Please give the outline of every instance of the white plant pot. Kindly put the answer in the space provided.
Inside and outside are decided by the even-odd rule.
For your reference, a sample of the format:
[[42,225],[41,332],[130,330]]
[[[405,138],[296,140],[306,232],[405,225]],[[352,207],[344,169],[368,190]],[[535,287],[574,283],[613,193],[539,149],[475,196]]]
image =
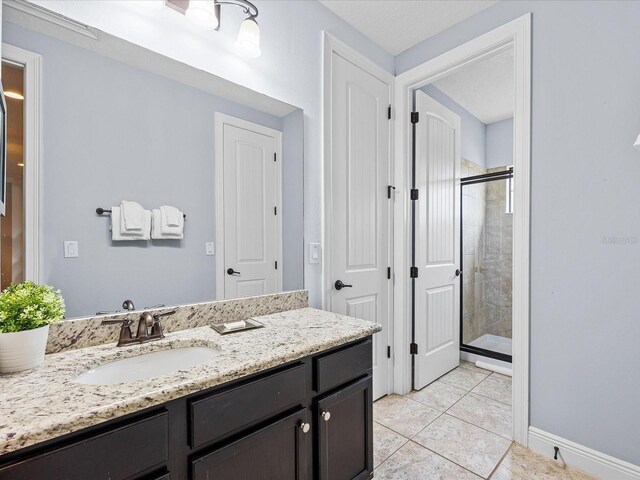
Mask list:
[[38,328],[19,332],[0,333],[0,373],[8,373],[17,372],[30,369],[39,366],[44,360],[45,352],[49,330],[49,325]]

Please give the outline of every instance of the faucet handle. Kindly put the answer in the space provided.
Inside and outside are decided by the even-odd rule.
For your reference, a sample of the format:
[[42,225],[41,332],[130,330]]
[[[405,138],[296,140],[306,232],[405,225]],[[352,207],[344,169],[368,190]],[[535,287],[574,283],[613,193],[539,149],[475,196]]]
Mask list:
[[174,310],[167,311],[162,313],[154,314],[153,316],[156,322],[158,322],[162,317],[169,316],[175,314],[177,310],[174,309]]
[[175,309],[170,311],[164,312],[160,314],[153,315],[154,322],[151,328],[151,336],[158,338],[164,338],[163,330],[160,321],[161,318],[167,316],[172,315],[177,312]]
[[102,320],[101,324],[104,325],[122,324],[123,328],[131,326],[133,322],[128,316],[127,318],[121,319],[106,319]]

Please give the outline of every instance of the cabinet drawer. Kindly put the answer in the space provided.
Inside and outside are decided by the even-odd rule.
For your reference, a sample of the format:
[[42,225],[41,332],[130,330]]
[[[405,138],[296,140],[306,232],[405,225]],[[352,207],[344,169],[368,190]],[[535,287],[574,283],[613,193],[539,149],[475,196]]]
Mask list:
[[190,402],[190,447],[195,448],[237,432],[258,422],[267,419],[304,402],[306,395],[306,378],[304,365],[299,365],[269,376],[202,399],[195,400]]
[[157,414],[71,444],[18,462],[0,469],[0,480],[30,480],[44,478],[52,480],[88,480],[123,480],[168,461],[168,414],[163,412]]
[[303,430],[300,426],[308,421],[306,408],[301,410],[224,446],[192,460],[191,464],[192,480],[208,480],[212,479],[239,480],[249,479],[256,480],[303,480],[307,478],[307,439],[312,434]]
[[369,338],[364,341],[329,354],[314,358],[314,389],[317,393],[321,393],[355,379],[368,373],[372,368],[372,340]]

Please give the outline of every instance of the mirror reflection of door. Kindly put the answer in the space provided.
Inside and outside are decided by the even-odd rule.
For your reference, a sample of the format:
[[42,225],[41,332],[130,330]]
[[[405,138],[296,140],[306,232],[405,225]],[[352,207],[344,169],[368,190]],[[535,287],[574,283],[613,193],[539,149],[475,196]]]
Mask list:
[[12,283],[18,283],[24,281],[25,277],[24,218],[24,157],[23,153],[24,135],[24,113],[23,109],[24,91],[24,67],[3,61],[2,66],[2,80],[7,106],[7,160],[6,211],[0,222],[0,288],[4,289]]
[[222,169],[222,199],[218,194],[218,200],[224,203],[217,208],[223,207],[223,245],[218,247],[223,249],[219,254],[223,261],[218,263],[217,268],[224,270],[224,293],[217,298],[230,298],[269,294],[282,291],[282,248],[280,196],[281,180],[280,168],[281,132],[256,124],[225,115],[218,114],[217,119],[218,140],[222,136],[222,159],[217,159]]

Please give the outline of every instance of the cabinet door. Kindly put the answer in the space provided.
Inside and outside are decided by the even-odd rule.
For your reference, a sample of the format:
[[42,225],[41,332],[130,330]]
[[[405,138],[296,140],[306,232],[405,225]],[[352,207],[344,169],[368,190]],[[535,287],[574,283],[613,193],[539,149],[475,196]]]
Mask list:
[[233,442],[197,458],[191,462],[192,480],[222,479],[227,480],[241,479],[264,480],[274,479],[283,480],[305,480],[307,476],[307,438],[310,434],[306,409],[302,409],[253,433],[247,435]]
[[348,480],[370,478],[373,472],[373,418],[372,377],[368,376],[318,401],[316,411],[316,421],[318,436],[318,467],[320,480]]

